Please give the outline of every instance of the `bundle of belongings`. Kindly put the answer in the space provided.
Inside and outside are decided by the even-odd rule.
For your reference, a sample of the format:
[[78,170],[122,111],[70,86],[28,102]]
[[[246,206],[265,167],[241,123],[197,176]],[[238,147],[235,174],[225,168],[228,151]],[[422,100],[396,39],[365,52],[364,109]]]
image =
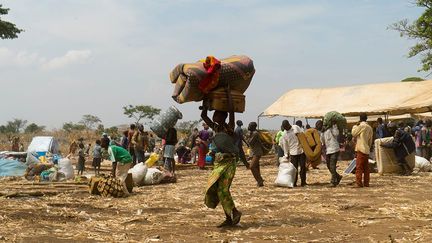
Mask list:
[[[89,182],[89,190],[90,194],[96,195],[100,195],[104,197],[112,197],[116,198],[125,197],[126,195],[123,189],[123,184],[119,179],[112,175],[106,175],[102,174],[100,175],[92,177]],[[128,175],[125,181],[126,187],[129,193],[132,193],[133,186],[131,174]]]
[[388,137],[375,140],[375,153],[378,170],[378,174],[392,174],[397,173],[406,175],[410,174],[415,166],[415,145],[412,139],[409,135],[407,136],[397,137],[397,140],[395,142],[395,137]]
[[249,57],[240,55],[219,60],[212,56],[209,56],[205,59],[195,63],[181,64],[177,65],[170,74],[170,80],[175,86],[174,91],[172,96],[175,101],[181,104],[182,103],[194,101],[203,101],[204,105],[211,110],[229,111],[227,89],[231,93],[232,101],[235,112],[243,112],[245,108],[245,97],[243,94],[249,86],[255,71],[253,62]]
[[44,181],[62,181],[69,180],[74,178],[74,170],[70,159],[66,158],[59,159],[61,158],[57,157],[55,161],[56,165],[52,160],[47,160],[45,156],[39,156],[35,153],[28,153],[26,164],[29,166],[26,169],[24,176],[27,180]]
[[297,171],[293,164],[285,157],[280,157],[279,160],[280,164],[279,165],[279,170],[275,183],[276,186],[293,188],[294,186],[295,175],[297,174]]
[[336,111],[330,111],[325,114],[323,121],[323,127],[325,131],[327,129],[333,126],[332,125],[333,121],[336,122],[338,128],[340,132],[347,126],[347,121],[345,117],[343,115]]
[[0,177],[7,176],[23,176],[25,173],[27,166],[21,162],[17,160],[0,156]]
[[[320,135],[317,129],[313,128],[309,128],[303,133],[299,131],[297,132],[296,133],[300,143],[305,153],[308,167],[311,166],[315,169],[320,163],[321,165],[321,157],[322,145],[320,137]],[[293,125],[293,129],[299,129],[299,127],[295,125]]]
[[[163,169],[155,166],[159,158],[159,155],[153,152],[145,162],[141,162],[137,164],[128,171],[129,173],[125,182],[128,189],[131,193],[133,186],[154,185],[164,183],[171,183],[176,182],[176,177],[169,172]],[[113,176],[102,176],[100,177],[92,177],[89,182],[90,192],[92,194],[100,195],[105,196],[120,197],[124,196],[122,191],[121,182]]]

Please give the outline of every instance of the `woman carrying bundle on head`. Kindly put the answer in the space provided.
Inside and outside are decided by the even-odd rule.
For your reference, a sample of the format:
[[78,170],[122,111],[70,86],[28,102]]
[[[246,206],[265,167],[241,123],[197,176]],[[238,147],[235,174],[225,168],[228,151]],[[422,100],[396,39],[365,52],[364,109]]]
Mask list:
[[220,201],[226,216],[226,220],[217,227],[231,226],[239,223],[242,214],[236,208],[230,192],[230,187],[236,171],[236,163],[238,159],[238,148],[234,143],[234,112],[232,108],[229,114],[229,122],[227,125],[226,120],[229,112],[216,110],[213,115],[212,121],[207,115],[207,107],[203,107],[201,118],[212,128],[215,133],[213,141],[216,148],[216,152],[213,170],[209,177],[205,198],[205,204],[210,208],[216,208]]

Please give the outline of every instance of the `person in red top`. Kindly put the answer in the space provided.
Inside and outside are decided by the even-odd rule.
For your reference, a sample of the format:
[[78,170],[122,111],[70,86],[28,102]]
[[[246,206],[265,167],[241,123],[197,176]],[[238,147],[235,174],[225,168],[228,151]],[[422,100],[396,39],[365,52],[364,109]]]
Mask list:
[[136,157],[134,149],[134,145],[131,143],[132,139],[133,136],[136,130],[136,126],[135,124],[131,124],[128,133],[128,142],[129,140],[128,148],[127,148],[132,157],[132,166],[136,164]]

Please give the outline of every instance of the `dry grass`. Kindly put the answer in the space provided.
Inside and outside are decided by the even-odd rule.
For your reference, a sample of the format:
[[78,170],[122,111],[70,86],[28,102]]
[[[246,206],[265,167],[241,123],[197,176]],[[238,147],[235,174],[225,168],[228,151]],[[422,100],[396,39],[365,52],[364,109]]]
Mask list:
[[[353,175],[345,176],[338,188],[328,188],[329,173],[323,166],[308,173],[308,187],[291,189],[276,187],[272,185],[277,173],[277,168],[271,164],[261,168],[266,184],[265,188],[257,188],[252,175],[243,167],[238,168],[232,187],[232,192],[238,208],[244,213],[240,226],[223,229],[214,227],[225,218],[220,206],[215,210],[206,208],[203,202],[203,195],[207,177],[210,171],[202,171],[190,166],[183,167],[178,170],[178,183],[134,188],[133,196],[123,199],[102,198],[90,195],[82,185],[32,185],[22,180],[0,180],[0,191],[7,193],[30,191],[51,191],[47,195],[40,197],[24,197],[14,198],[0,197],[0,220],[3,224],[0,228],[0,238],[9,241],[38,242],[106,241],[113,242],[151,242],[155,241],[172,242],[260,242],[266,240],[287,242],[432,242],[432,199],[430,192],[432,177],[429,172],[406,177],[372,175],[370,188],[352,189]],[[346,162],[340,165],[339,171],[346,167]],[[266,164],[270,164],[271,159],[267,158]]]

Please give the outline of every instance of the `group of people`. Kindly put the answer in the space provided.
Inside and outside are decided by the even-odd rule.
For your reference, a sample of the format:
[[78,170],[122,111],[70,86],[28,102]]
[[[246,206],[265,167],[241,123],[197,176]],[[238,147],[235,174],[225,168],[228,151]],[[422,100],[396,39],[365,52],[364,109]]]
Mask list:
[[[230,187],[239,161],[243,163],[251,172],[257,183],[258,188],[264,186],[264,181],[260,171],[260,160],[264,153],[262,141],[255,122],[250,122],[247,128],[248,132],[244,135],[243,124],[241,120],[234,121],[234,112],[214,111],[212,119],[208,118],[208,109],[203,107],[201,117],[204,121],[202,130],[194,129],[190,137],[191,155],[189,159],[201,169],[205,169],[206,157],[210,152],[214,158],[213,169],[209,177],[205,198],[205,203],[209,208],[214,208],[220,203],[225,213],[226,219],[220,226],[229,226],[239,223],[242,213],[237,209],[230,193]],[[321,162],[321,154],[325,155],[327,167],[331,175],[330,186],[337,187],[343,177],[336,171],[341,145],[340,138],[341,132],[335,119],[325,126],[321,120],[317,121],[314,128],[307,125],[305,130],[300,120],[292,126],[288,120],[284,120],[281,125],[281,129],[274,138],[275,150],[278,158],[284,157],[284,161],[290,161],[297,171],[294,181],[294,186],[298,185],[298,177],[300,177],[299,186],[303,187],[307,185],[307,170],[318,166]],[[355,142],[356,164],[356,182],[355,187],[369,187],[369,155],[373,147],[372,142],[374,138],[394,136],[392,143],[383,143],[382,147],[393,148],[398,158],[403,174],[408,174],[409,169],[405,160],[405,156],[415,149],[423,154],[430,153],[431,141],[431,122],[418,123],[416,127],[408,131],[401,123],[398,128],[386,125],[379,118],[375,135],[372,127],[367,123],[367,114],[361,114],[359,121],[350,131]],[[95,173],[99,173],[100,163],[106,150],[109,159],[113,162],[113,174],[123,182],[126,178],[128,169],[135,163],[144,161],[146,151],[154,151],[155,143],[150,142],[151,138],[141,124],[136,127],[133,123],[119,142],[111,140],[105,134],[96,144],[93,150]],[[163,138],[163,148],[164,168],[175,174],[174,152],[179,152],[178,148],[184,146],[184,142],[178,142],[176,129],[171,127]],[[244,143],[250,148],[250,154],[246,157],[243,147]],[[82,141],[79,145],[79,157],[84,151]],[[409,136],[412,132],[416,142]],[[411,139],[412,144],[407,140],[407,136]],[[179,162],[183,159],[179,155]]]
[[[101,138],[96,140],[93,148],[92,155],[93,159],[92,164],[96,175],[100,174],[101,161],[105,159],[112,161],[112,169],[111,174],[117,178],[123,185],[123,189],[125,196],[129,195],[125,182],[129,169],[137,163],[146,161],[146,152],[155,152],[156,143],[153,134],[146,132],[142,124],[131,124],[129,129],[123,133],[123,136],[119,139],[112,137],[110,138],[107,133],[103,133]],[[163,150],[164,168],[175,176],[175,165],[174,158],[175,146],[177,143],[177,132],[175,128],[169,128],[163,138]],[[78,148],[78,161],[77,168],[78,174],[83,174],[86,158],[90,153],[91,144],[85,146],[83,142],[84,138],[80,138],[77,144],[74,140],[70,147],[70,155],[75,154]]]

